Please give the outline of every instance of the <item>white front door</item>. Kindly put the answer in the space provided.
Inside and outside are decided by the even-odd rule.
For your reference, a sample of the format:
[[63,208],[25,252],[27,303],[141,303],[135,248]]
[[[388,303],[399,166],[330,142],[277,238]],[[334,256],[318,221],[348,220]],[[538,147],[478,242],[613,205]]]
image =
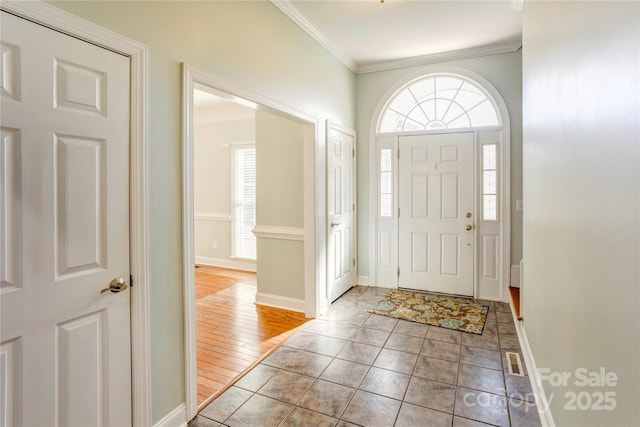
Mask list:
[[2,131],[0,154],[0,253],[1,306],[0,397],[3,426],[127,426],[131,421],[130,290],[100,292],[114,279],[120,278],[129,286],[129,85],[130,67],[128,58],[3,12],[1,16],[2,61],[0,68]]
[[327,250],[328,268],[328,300],[332,302],[356,284],[355,239],[355,226],[354,222],[355,214],[355,132],[329,125],[327,129],[328,173],[327,191],[328,195],[328,246]]
[[455,133],[451,134],[404,136],[399,137],[399,283],[399,287],[452,294],[473,296],[474,197],[473,190],[473,133]]

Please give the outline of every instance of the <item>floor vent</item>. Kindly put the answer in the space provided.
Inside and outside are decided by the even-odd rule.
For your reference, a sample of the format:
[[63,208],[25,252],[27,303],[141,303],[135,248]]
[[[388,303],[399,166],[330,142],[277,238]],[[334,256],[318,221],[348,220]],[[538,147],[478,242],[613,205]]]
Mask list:
[[506,358],[508,363],[509,373],[512,375],[520,376],[524,376],[524,371],[519,353],[510,352],[506,352]]

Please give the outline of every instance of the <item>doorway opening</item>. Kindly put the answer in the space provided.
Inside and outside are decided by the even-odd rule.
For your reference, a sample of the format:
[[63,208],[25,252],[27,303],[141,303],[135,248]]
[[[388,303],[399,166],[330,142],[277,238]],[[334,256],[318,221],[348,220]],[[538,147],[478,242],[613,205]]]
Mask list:
[[[205,406],[239,376],[290,336],[297,327],[306,322],[304,313],[255,304],[257,292],[257,241],[254,231],[256,224],[257,153],[256,146],[256,109],[209,93],[207,87],[197,83],[194,88],[193,141],[194,156],[193,175],[195,282],[197,405],[199,409]],[[263,154],[270,147],[261,147]]]
[[[260,322],[276,319],[278,309],[290,310],[286,320],[300,323],[314,316],[327,304],[321,284],[327,282],[324,267],[315,261],[327,257],[324,243],[325,221],[315,213],[326,206],[324,171],[324,137],[324,124],[315,118],[220,81],[183,64],[183,265],[185,305],[185,355],[187,416],[192,419],[203,402],[198,396],[197,370],[200,356],[197,350],[198,321],[196,314],[200,296],[216,305],[232,305],[244,298],[254,320],[247,323],[237,311],[217,312],[216,319],[223,317],[230,323],[218,327],[237,342],[236,329],[248,324],[255,329],[263,328]],[[210,109],[233,110],[231,123],[216,123],[218,136],[226,132],[227,138],[215,147],[207,146],[200,152],[197,143],[195,97],[197,90],[219,98]],[[227,288],[215,295],[198,293],[196,289],[196,270],[199,280],[226,282]],[[223,164],[216,166],[207,150],[217,150]],[[262,339],[274,341],[287,339],[283,333],[276,333],[277,338],[262,333]],[[197,194],[204,194],[208,200],[199,201]],[[209,143],[215,138],[204,136],[205,143]],[[218,188],[217,196],[206,191]],[[202,178],[200,188],[196,183],[196,178]],[[227,168],[221,179],[220,169]],[[234,342],[235,346],[242,347],[243,343]],[[200,262],[201,268],[194,268]]]

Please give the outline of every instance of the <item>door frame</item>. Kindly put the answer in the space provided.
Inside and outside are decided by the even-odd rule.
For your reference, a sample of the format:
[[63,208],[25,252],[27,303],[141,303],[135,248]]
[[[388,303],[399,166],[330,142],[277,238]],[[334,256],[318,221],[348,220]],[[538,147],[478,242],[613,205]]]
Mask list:
[[182,189],[183,279],[185,330],[185,396],[188,421],[197,415],[196,328],[195,292],[194,209],[194,119],[193,90],[196,83],[206,86],[216,95],[248,106],[292,119],[303,124],[304,214],[304,262],[305,316],[313,319],[328,308],[325,288],[322,284],[326,283],[326,155],[325,122],[317,117],[300,111],[218,79],[183,62],[182,67]]
[[[478,74],[463,68],[443,65],[429,65],[405,76],[390,87],[380,99],[372,115],[369,132],[369,235],[373,237],[368,252],[369,266],[369,277],[358,278],[360,282],[378,286],[378,203],[378,153],[381,138],[388,141],[394,139],[395,143],[389,142],[384,145],[394,146],[394,155],[398,145],[398,137],[402,135],[474,132],[474,193],[476,212],[480,213],[478,187],[480,182],[477,178],[481,134],[495,132],[499,134],[498,148],[499,186],[501,220],[499,224],[498,271],[499,290],[495,295],[483,293],[480,285],[478,257],[480,252],[477,247],[480,241],[478,237],[479,227],[474,227],[474,297],[504,301],[508,301],[508,292],[511,264],[511,203],[510,118],[506,103],[496,88],[487,80]],[[500,116],[501,126],[476,127],[428,131],[377,134],[378,123],[385,106],[394,95],[412,81],[424,76],[443,73],[458,75],[474,82],[484,89],[494,102]],[[397,183],[397,160],[394,160],[394,174]],[[396,255],[398,252],[398,243],[396,230]]]
[[133,425],[151,425],[151,375],[150,371],[149,294],[148,282],[149,270],[147,253],[148,241],[146,162],[147,149],[147,49],[144,45],[51,5],[38,0],[33,2],[13,1],[3,1],[0,5],[1,10],[42,25],[92,44],[97,45],[130,58],[131,99],[130,104],[130,195],[130,272],[132,276],[130,316],[131,314],[132,420]]

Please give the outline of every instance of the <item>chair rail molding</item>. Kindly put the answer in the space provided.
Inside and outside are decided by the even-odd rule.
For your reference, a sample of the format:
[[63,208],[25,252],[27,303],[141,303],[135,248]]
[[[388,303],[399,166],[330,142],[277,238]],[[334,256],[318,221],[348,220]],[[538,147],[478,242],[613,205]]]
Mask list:
[[295,227],[274,226],[266,225],[256,225],[253,230],[254,235],[259,238],[263,238],[285,240],[289,240],[304,241],[304,229]]

